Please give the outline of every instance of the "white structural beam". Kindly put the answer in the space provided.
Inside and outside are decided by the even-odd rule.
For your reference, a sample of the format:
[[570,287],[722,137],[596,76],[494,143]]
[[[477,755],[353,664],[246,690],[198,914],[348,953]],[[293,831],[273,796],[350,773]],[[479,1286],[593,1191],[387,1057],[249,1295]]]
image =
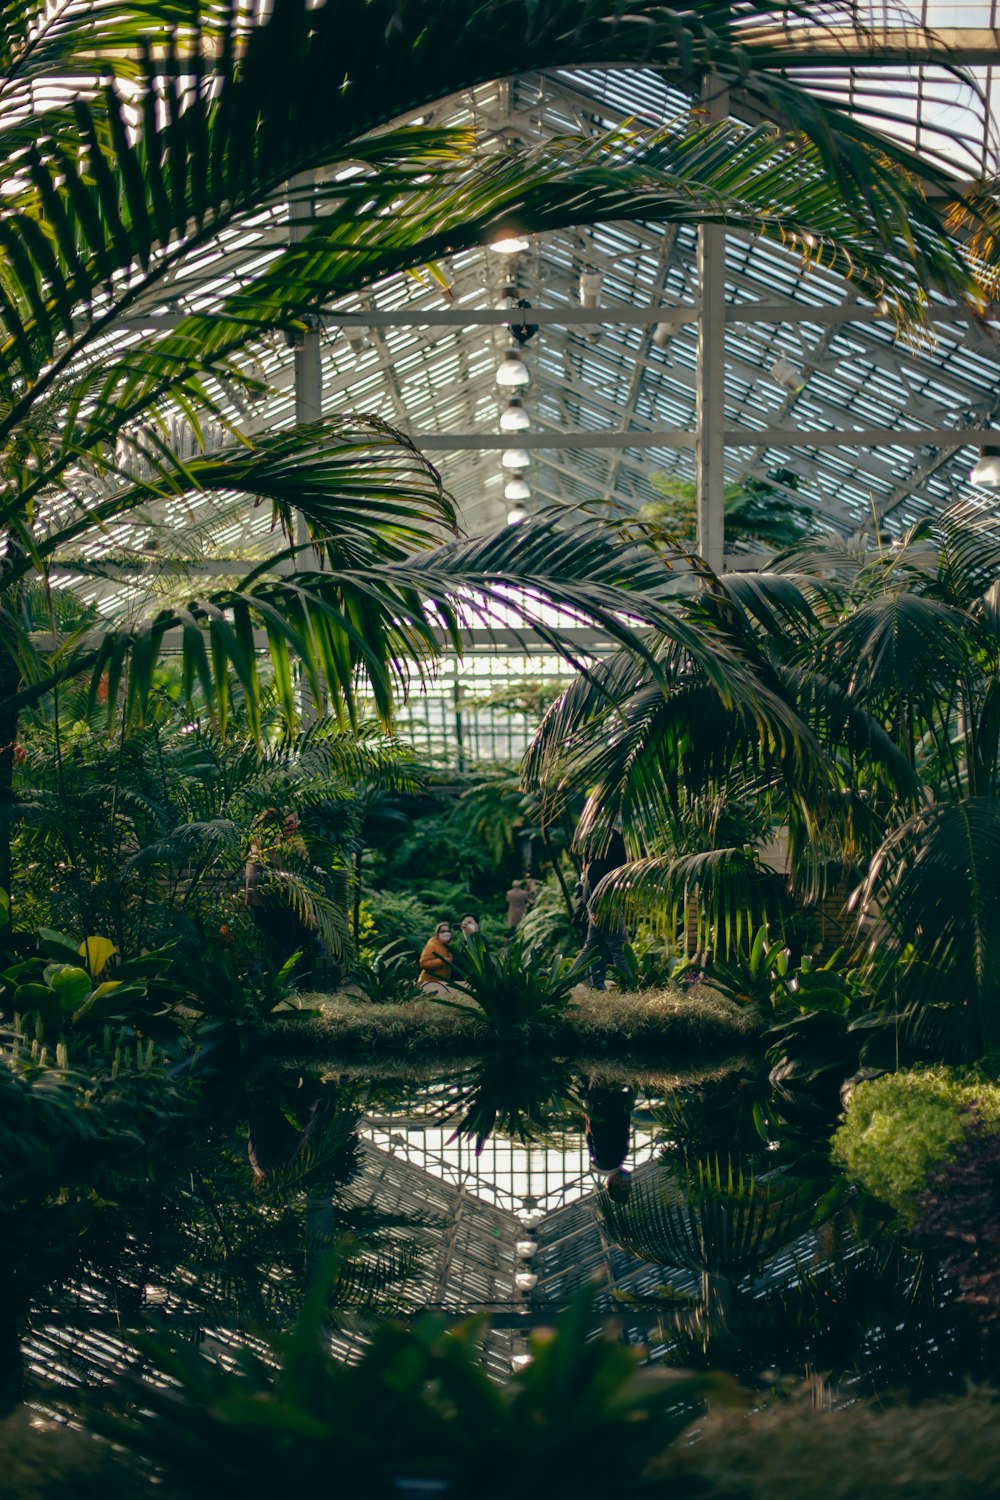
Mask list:
[[[725,418],[725,387],[726,231],[723,224],[700,224],[697,245],[698,319],[695,459],[697,543],[699,553],[714,571],[722,571],[724,548]],[[700,108],[703,124],[717,124],[729,119],[728,93],[716,78],[707,75]]]
[[[334,327],[393,328],[463,328],[481,326],[504,326],[510,322],[510,311],[494,308],[438,308],[409,306],[358,311],[327,307],[321,312],[325,322]],[[698,323],[698,309],[694,304],[630,305],[623,303],[609,303],[594,309],[571,305],[550,308],[532,307],[529,321],[540,326],[549,325],[557,327],[654,326],[667,320],[677,328]],[[890,327],[892,316],[876,305],[855,301],[837,304],[750,301],[725,305],[725,325],[799,323],[872,323]],[[925,316],[931,324],[982,323],[975,312],[959,304],[936,304],[927,309]],[[179,325],[187,314],[151,314],[121,319],[117,328],[163,329]]]
[[[912,429],[868,428],[835,430],[793,430],[767,427],[763,428],[723,428],[720,434],[723,447],[752,449],[823,448],[904,448],[947,447],[953,449],[1000,441],[998,433],[985,428]],[[516,446],[529,450],[696,448],[697,433],[688,429],[666,428],[637,430],[518,432]],[[411,440],[423,451],[500,451],[511,446],[510,434],[468,433],[415,434]]]

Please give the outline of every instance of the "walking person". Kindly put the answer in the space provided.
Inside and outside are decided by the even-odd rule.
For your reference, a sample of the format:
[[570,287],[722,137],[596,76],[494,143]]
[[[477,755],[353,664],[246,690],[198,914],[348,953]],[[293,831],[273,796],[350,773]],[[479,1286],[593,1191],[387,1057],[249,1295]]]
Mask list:
[[510,888],[506,894],[507,908],[507,932],[508,940],[512,937],[532,902],[531,892],[526,888],[524,879],[514,879]]
[[604,991],[608,967],[624,966],[625,960],[624,947],[627,935],[623,921],[618,917],[599,916],[593,905],[593,897],[600,883],[628,860],[623,835],[616,829],[602,855],[591,858],[584,866],[578,888],[580,897],[579,914],[586,917],[586,934],[583,951],[591,953],[590,978],[591,989]]

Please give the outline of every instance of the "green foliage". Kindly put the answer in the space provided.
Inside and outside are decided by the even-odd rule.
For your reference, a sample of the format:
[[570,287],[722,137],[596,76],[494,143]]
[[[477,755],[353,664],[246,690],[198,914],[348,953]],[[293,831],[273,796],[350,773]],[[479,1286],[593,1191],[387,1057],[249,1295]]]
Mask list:
[[367,920],[365,931],[369,949],[374,952],[391,946],[398,949],[404,946],[415,962],[428,937],[442,917],[433,915],[416,896],[389,890],[367,892],[361,911]]
[[934,1169],[949,1159],[975,1121],[994,1126],[1000,1124],[1000,1086],[988,1079],[942,1067],[902,1071],[856,1085],[852,1092],[843,1123],[832,1138],[832,1154],[852,1179],[908,1217],[914,1215],[916,1195],[922,1191]]
[[628,1195],[621,1197],[602,1191],[598,1209],[612,1239],[632,1253],[660,1265],[737,1280],[759,1269],[768,1259],[804,1231],[813,1217],[815,1204],[808,1187],[778,1173],[755,1177],[730,1160],[701,1160],[678,1175],[661,1170],[656,1177],[632,1181]]
[[566,1123],[571,1111],[583,1109],[577,1083],[565,1060],[548,1058],[534,1049],[524,1052],[502,1048],[487,1056],[466,1073],[446,1081],[446,1098],[441,1111],[449,1120],[457,1120],[454,1134],[473,1138],[477,1156],[495,1132],[525,1144],[542,1138]]
[[[741,544],[752,542],[778,551],[793,547],[819,528],[815,512],[807,505],[792,498],[787,492],[798,487],[799,477],[793,470],[777,469],[765,479],[750,478],[724,485],[724,537],[727,548],[739,550]],[[657,535],[676,540],[693,549],[697,541],[696,486],[694,482],[655,472],[648,477],[662,499],[644,503],[638,517]]]
[[[480,938],[467,943],[455,940],[453,974],[468,991],[477,1011],[496,1036],[510,1040],[530,1036],[532,1030],[558,1020],[571,1008],[569,997],[586,972],[588,967],[581,957],[572,960],[557,956],[553,959],[527,948],[516,937],[499,952],[488,951]],[[457,1003],[436,997],[436,1003],[453,1006]]]
[[146,1339],[142,1351],[157,1381],[133,1385],[127,1409],[86,1410],[90,1422],[136,1457],[154,1462],[168,1480],[193,1497],[238,1494],[260,1500],[284,1489],[325,1489],[333,1473],[345,1494],[373,1500],[399,1486],[451,1486],[489,1500],[510,1496],[529,1472],[538,1491],[596,1500],[610,1491],[625,1497],[647,1493],[646,1474],[651,1461],[692,1422],[713,1382],[640,1366],[640,1355],[612,1338],[591,1338],[593,1293],[579,1292],[552,1332],[530,1335],[532,1363],[503,1385],[490,1378],[480,1362],[481,1323],[473,1321],[446,1330],[439,1319],[426,1317],[411,1327],[382,1323],[352,1365],[336,1360],[329,1351],[323,1319],[330,1271],[312,1286],[296,1327],[276,1340],[267,1359],[246,1353],[236,1366],[213,1362],[192,1347]]
[[623,945],[624,964],[613,967],[610,972],[621,992],[639,992],[651,989],[661,989],[679,980],[692,966],[692,961],[673,953],[663,942],[651,937],[640,937]]
[[356,964],[349,973],[349,982],[360,991],[368,1002],[378,1004],[397,1004],[416,999],[419,993],[414,955],[409,945],[404,942],[388,943],[377,951],[369,962]]
[[195,1041],[204,1042],[216,1037],[235,1040],[241,1050],[257,1046],[272,1021],[306,1020],[315,1015],[314,1011],[302,1008],[297,999],[299,984],[295,976],[299,953],[292,954],[280,969],[274,970],[263,964],[249,964],[225,946],[200,952],[197,966],[191,965],[186,1005],[198,1018],[194,1033]]

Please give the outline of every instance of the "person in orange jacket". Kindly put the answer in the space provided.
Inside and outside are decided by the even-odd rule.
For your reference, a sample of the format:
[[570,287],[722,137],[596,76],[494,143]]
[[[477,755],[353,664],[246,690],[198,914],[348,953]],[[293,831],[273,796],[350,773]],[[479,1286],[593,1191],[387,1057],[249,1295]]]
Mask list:
[[452,928],[450,922],[445,921],[438,924],[433,934],[426,944],[420,956],[419,963],[420,972],[418,982],[422,986],[434,984],[446,984],[451,980],[452,974],[453,953],[450,945],[452,937]]

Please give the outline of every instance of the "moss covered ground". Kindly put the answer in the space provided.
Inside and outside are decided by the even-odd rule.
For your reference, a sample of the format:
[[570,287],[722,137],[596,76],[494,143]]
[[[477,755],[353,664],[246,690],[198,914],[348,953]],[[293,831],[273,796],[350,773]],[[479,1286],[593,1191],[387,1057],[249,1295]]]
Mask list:
[[[682,990],[668,989],[629,993],[610,989],[597,993],[582,985],[574,991],[571,1009],[536,1035],[553,1055],[674,1063],[724,1057],[749,1048],[761,1031],[759,1019],[705,986]],[[475,1006],[459,991],[450,991],[448,998],[461,1002],[458,1010],[420,998],[400,1004],[371,1004],[352,992],[302,996],[303,1005],[318,1012],[313,1019],[282,1024],[274,1030],[297,1054],[361,1057],[451,1058],[482,1053],[492,1035]]]

